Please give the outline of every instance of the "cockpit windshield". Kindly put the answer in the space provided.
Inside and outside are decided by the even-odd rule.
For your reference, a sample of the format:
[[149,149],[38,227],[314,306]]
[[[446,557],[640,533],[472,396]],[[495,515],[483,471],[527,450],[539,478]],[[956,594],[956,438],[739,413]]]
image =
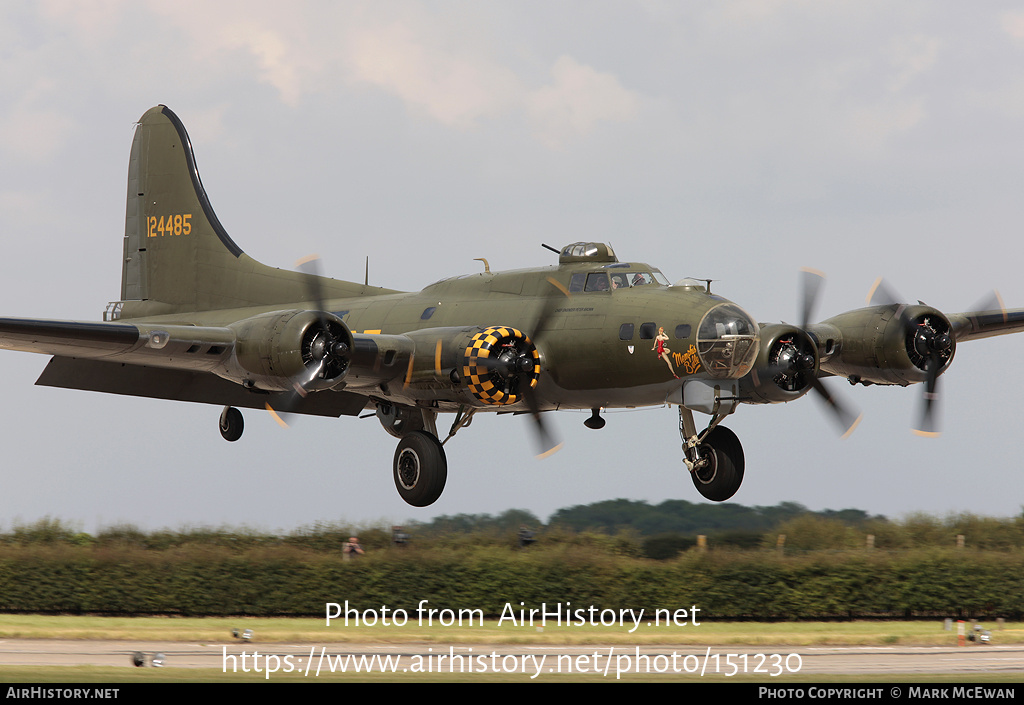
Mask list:
[[655,269],[638,271],[631,269],[631,265],[623,263],[605,266],[601,271],[588,273],[580,272],[572,274],[568,289],[570,293],[621,290],[642,286],[654,285],[669,286],[669,282],[660,271]]

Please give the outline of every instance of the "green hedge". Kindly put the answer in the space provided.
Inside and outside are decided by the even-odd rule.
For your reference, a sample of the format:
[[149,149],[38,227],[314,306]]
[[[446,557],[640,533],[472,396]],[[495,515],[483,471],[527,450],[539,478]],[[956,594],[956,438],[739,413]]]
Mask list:
[[287,546],[238,552],[219,547],[156,551],[133,548],[34,547],[0,549],[0,610],[26,612],[213,615],[324,615],[325,602],[349,603],[359,609],[401,608],[411,612],[425,598],[433,608],[477,609],[496,617],[509,602],[513,607],[570,602],[575,607],[666,609],[700,607],[702,617],[713,619],[799,619],[933,615],[968,617],[1002,616],[1018,620],[1024,612],[1024,553],[942,550],[891,553],[862,551],[812,553],[789,557],[770,552],[690,552],[672,561],[653,561],[626,556],[602,555],[575,547],[521,552],[492,547],[459,551],[385,549],[352,561]]

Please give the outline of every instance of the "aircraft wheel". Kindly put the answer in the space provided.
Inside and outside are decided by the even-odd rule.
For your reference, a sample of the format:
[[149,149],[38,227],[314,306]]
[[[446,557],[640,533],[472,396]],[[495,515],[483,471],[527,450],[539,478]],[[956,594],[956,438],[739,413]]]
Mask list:
[[701,453],[710,460],[707,465],[690,473],[695,486],[702,496],[713,501],[724,501],[732,497],[740,487],[743,478],[744,458],[741,444],[737,436],[726,427],[717,426],[706,437],[700,447]]
[[399,493],[403,500],[412,506],[423,507],[430,505],[439,498],[445,486],[447,475],[447,463],[444,451],[439,441],[429,433],[422,431],[411,431],[404,436],[398,445],[394,458],[394,480]]
[[242,415],[238,409],[229,406],[225,407],[220,417],[219,425],[220,433],[224,439],[231,442],[236,441],[241,437],[244,429],[244,423]]

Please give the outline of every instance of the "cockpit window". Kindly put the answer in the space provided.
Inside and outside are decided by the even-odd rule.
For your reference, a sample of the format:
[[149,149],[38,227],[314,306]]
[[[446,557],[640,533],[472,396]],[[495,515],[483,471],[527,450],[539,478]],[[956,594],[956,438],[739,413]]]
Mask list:
[[610,287],[608,276],[605,272],[597,272],[588,274],[586,284],[585,291],[589,292],[600,291],[608,291]]
[[[584,291],[589,292],[627,289],[633,287],[657,284],[667,286],[668,282],[662,274],[656,270],[650,271],[618,271],[612,269],[606,272],[574,273],[571,277],[568,290],[572,293]],[[607,265],[605,269],[626,267],[630,265],[614,265]]]

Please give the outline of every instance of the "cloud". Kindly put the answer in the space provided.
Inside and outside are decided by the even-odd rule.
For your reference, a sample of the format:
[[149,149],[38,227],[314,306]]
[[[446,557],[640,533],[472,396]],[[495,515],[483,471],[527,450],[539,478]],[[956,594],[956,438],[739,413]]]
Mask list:
[[386,27],[359,31],[352,35],[348,67],[354,80],[369,83],[398,97],[415,110],[424,112],[443,124],[462,129],[475,127],[484,119],[510,115],[523,116],[539,140],[548,147],[558,147],[589,134],[598,123],[626,121],[636,116],[640,102],[637,96],[625,88],[613,74],[602,72],[569,56],[561,56],[554,61],[549,71],[550,83],[531,89],[523,77],[471,44],[466,46],[452,45],[440,34],[402,24],[393,24]]
[[298,37],[289,37],[278,31],[252,22],[247,21],[228,26],[222,34],[230,49],[240,49],[249,53],[258,65],[258,78],[277,89],[283,101],[294,108],[299,102],[303,93],[310,90],[310,86],[304,85],[303,77],[317,72],[320,67],[314,62],[306,60],[303,52],[295,50],[301,45]]
[[46,163],[63,149],[66,142],[77,128],[77,124],[67,112],[57,107],[47,107],[53,102],[54,88],[49,81],[43,79],[26,88],[17,103],[0,112],[0,149],[12,156],[25,162]]
[[455,46],[443,45],[442,36],[414,29],[408,25],[395,23],[384,27],[360,29],[349,34],[349,50],[344,58],[347,70],[353,81],[369,83],[397,96],[415,110],[422,111],[443,124],[463,128],[474,126],[481,118],[506,112],[523,93],[523,86],[515,73],[484,56],[468,53]]
[[923,99],[910,99],[880,103],[875,105],[863,105],[853,112],[848,124],[855,139],[854,144],[868,156],[877,156],[884,147],[889,139],[898,134],[916,127],[926,119],[927,113]]
[[[412,117],[426,117],[456,131],[478,129],[487,121],[504,121],[503,127],[519,123],[543,145],[553,149],[587,137],[598,125],[635,119],[641,100],[615,74],[568,52],[560,54],[562,43],[535,53],[503,36],[499,14],[466,7],[456,15],[428,4],[407,1],[387,10],[371,3],[333,4],[301,4],[287,8],[268,1],[209,3],[184,0],[174,4],[107,0],[82,6],[69,0],[47,0],[32,16],[13,18],[25,23],[15,36],[25,38],[20,60],[54,82],[57,90],[73,91],[86,75],[115,93],[126,83],[160,88],[160,94],[218,90],[236,91],[255,82],[273,87],[282,103],[297,110],[308,97],[330,97],[368,86],[400,99]],[[20,112],[7,108],[5,121],[11,129],[31,123],[59,130],[59,113],[41,114],[25,104]],[[60,42],[44,39],[57,33],[66,39]],[[2,83],[19,82],[16,74]]]
[[897,37],[890,50],[890,55],[895,74],[888,82],[889,91],[898,92],[906,88],[913,80],[927,72],[934,67],[938,59],[941,43],[937,38],[918,35],[908,37]]
[[1019,40],[1024,40],[1024,11],[1009,11],[1003,14],[1000,19],[1000,24],[1004,32],[1014,39]]
[[540,139],[549,146],[557,146],[573,138],[587,135],[598,124],[604,122],[625,122],[637,117],[640,101],[636,95],[623,87],[613,74],[600,72],[567,56],[557,58],[552,68],[552,83],[533,92],[527,97],[526,109]]

